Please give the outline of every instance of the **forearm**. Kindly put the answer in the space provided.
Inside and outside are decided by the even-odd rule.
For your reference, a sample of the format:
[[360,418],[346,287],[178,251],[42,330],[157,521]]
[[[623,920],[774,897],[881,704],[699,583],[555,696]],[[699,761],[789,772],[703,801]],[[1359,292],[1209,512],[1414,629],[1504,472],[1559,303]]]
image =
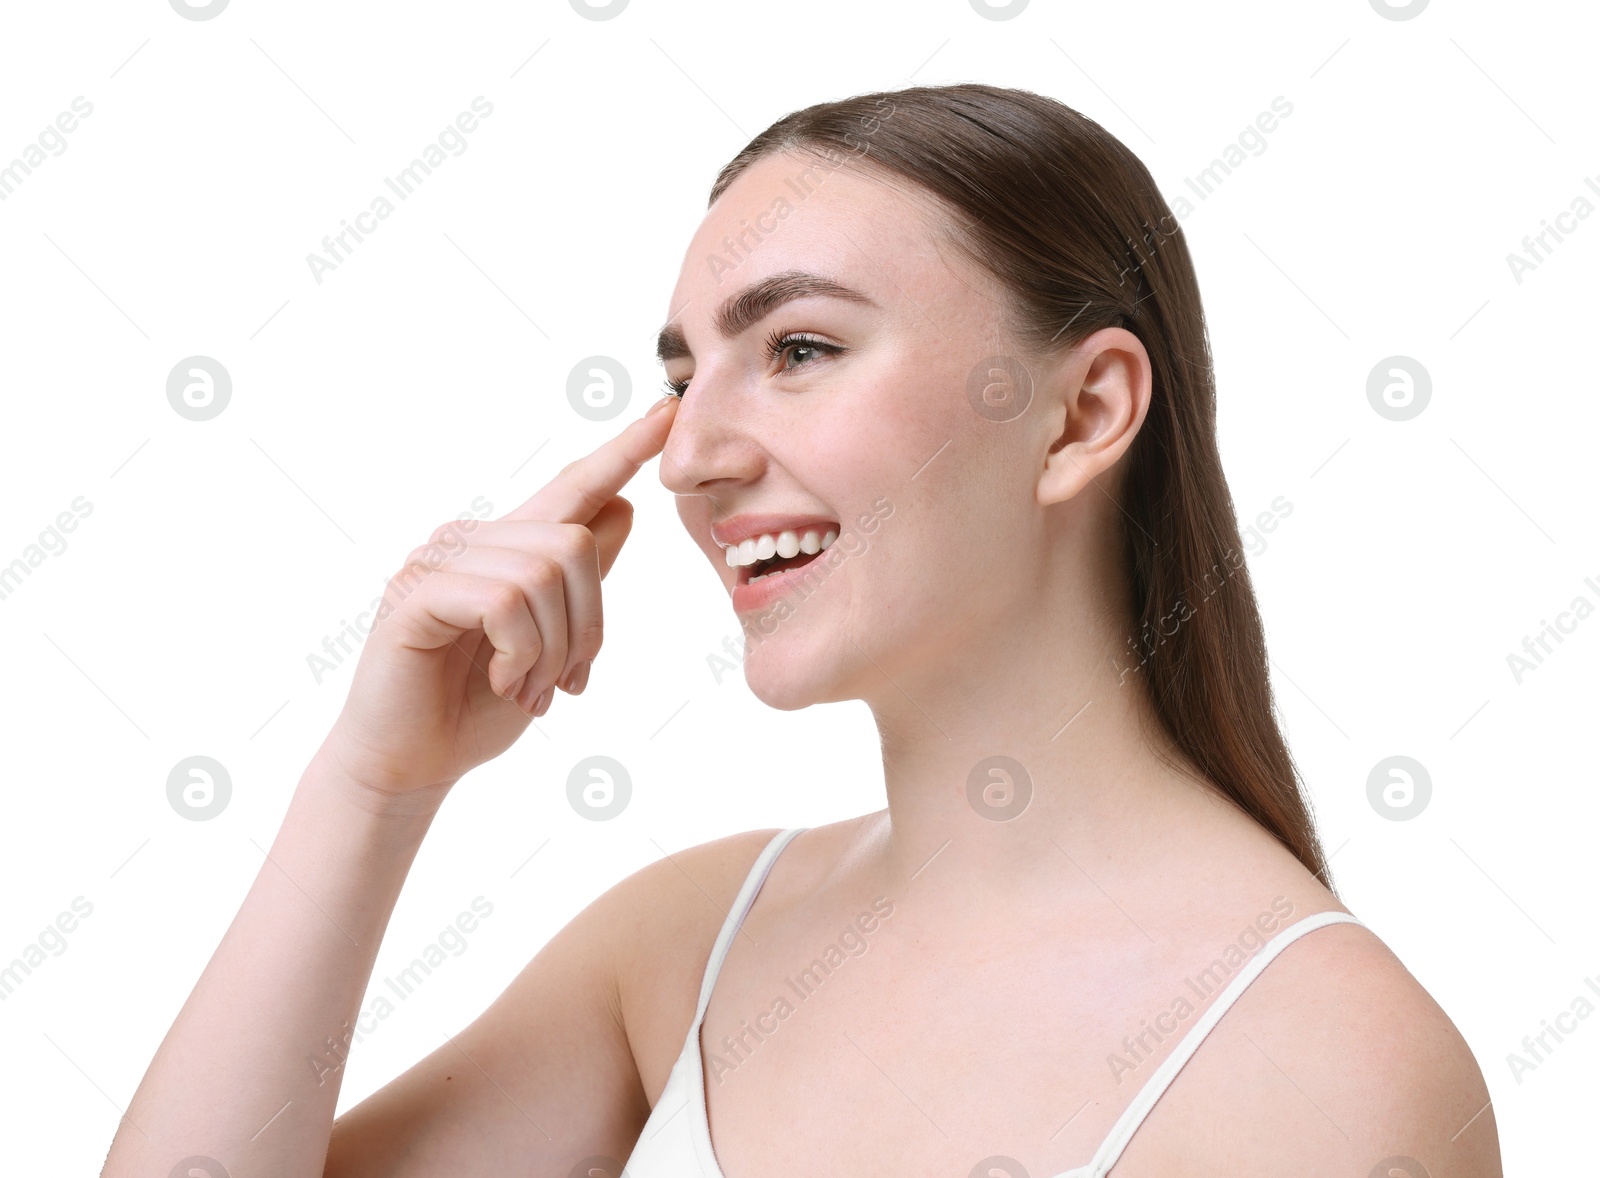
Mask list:
[[103,1172],[103,1178],[165,1177],[179,1160],[200,1155],[220,1161],[232,1178],[292,1178],[321,1176],[351,1033],[387,922],[438,801],[423,803],[411,817],[385,813],[319,753],[302,776],[280,830],[243,904],[158,1050],[124,1116]]

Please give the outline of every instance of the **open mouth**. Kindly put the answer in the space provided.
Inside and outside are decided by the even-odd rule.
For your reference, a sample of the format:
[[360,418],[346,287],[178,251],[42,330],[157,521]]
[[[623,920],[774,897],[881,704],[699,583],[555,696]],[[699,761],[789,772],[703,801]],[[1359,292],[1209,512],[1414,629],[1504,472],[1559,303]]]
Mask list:
[[[818,558],[837,539],[838,531],[837,524],[824,527],[807,529],[800,539],[801,549],[788,557],[776,552],[772,555],[735,568],[735,586],[746,585],[801,568]],[[815,551],[805,551],[807,539],[818,545]]]
[[740,566],[737,570],[737,584],[748,584],[768,576],[792,570],[806,565],[822,554],[820,549],[818,553],[810,554],[802,552],[787,558],[776,556],[763,560],[759,560],[752,565]]

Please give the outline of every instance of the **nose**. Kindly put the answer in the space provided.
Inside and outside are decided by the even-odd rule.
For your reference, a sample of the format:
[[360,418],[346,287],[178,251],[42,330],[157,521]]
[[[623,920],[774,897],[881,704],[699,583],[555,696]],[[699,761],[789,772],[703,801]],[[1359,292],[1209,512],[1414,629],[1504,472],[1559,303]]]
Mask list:
[[722,487],[749,481],[759,474],[763,460],[761,448],[755,439],[750,418],[751,400],[740,395],[739,378],[731,374],[719,377],[710,365],[701,365],[678,407],[658,464],[660,483],[676,495],[717,495]]

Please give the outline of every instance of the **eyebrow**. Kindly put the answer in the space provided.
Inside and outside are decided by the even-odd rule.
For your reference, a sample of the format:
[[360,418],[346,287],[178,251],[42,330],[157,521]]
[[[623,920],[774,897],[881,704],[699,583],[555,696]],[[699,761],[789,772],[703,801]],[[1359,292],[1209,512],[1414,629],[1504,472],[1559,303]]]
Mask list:
[[[786,302],[808,297],[832,297],[875,307],[879,306],[870,297],[823,275],[797,270],[789,270],[772,275],[752,284],[726,300],[716,313],[714,320],[718,332],[725,338],[734,338]],[[692,356],[682,329],[669,322],[659,333],[656,352],[659,362]]]

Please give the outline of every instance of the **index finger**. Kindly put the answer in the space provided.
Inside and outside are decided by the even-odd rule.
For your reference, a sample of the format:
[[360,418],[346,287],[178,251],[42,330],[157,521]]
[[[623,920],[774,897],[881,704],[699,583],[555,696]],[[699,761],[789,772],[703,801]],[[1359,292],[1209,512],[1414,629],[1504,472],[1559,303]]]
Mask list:
[[587,525],[604,505],[615,498],[642,466],[663,449],[679,399],[674,396],[665,398],[594,451],[568,464],[547,484],[519,506],[499,518],[507,520],[539,520]]

